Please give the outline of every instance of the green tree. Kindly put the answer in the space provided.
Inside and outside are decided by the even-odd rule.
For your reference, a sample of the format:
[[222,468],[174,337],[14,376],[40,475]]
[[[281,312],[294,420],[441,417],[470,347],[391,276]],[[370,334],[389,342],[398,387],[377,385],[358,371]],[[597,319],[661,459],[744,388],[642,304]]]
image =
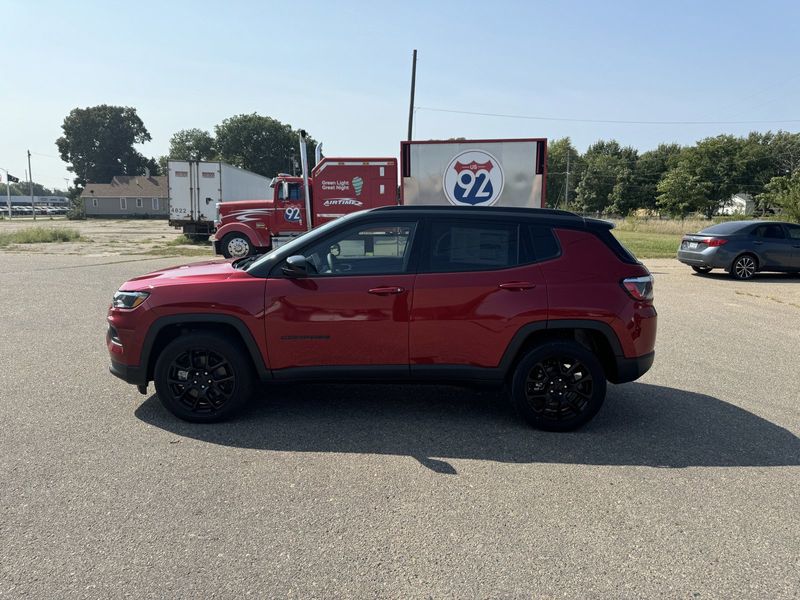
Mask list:
[[170,139],[169,152],[169,158],[179,160],[214,160],[217,156],[214,137],[207,131],[196,128],[177,131]]
[[675,168],[668,171],[659,182],[657,187],[659,194],[657,198],[657,204],[659,208],[671,216],[683,218],[696,211],[707,200],[709,184],[703,181],[697,176],[692,174],[686,168]]
[[681,151],[681,145],[673,144],[660,144],[656,149],[642,153],[636,163],[635,181],[637,188],[637,196],[638,200],[636,208],[643,209],[653,212],[658,210],[657,201],[658,191],[657,186],[661,179],[675,162]]
[[637,204],[638,200],[632,196],[637,190],[633,174],[638,154],[636,150],[630,147],[623,147],[615,140],[600,140],[588,148],[582,159],[584,171],[576,190],[576,205],[579,210],[592,213],[615,212],[626,214]]
[[[33,196],[66,196],[68,193],[57,189],[51,189],[33,181]],[[10,195],[15,196],[27,196],[30,194],[29,183],[26,181],[10,184]],[[0,184],[0,206],[4,205],[8,184]]]
[[63,161],[70,163],[68,169],[76,174],[75,184],[82,187],[87,181],[108,182],[116,175],[128,175],[141,174],[147,168],[154,174],[158,172],[158,165],[154,159],[145,157],[134,148],[134,144],[140,144],[151,140],[151,136],[145,127],[135,108],[105,105],[83,108],[76,108],[71,111],[62,124],[64,135],[55,141]]
[[[566,137],[549,142],[547,150],[547,205],[553,207],[559,206],[566,207],[574,203],[575,197],[575,190],[582,174],[583,169],[580,154],[573,146],[569,137]],[[565,188],[567,179],[566,175],[569,164],[569,191],[565,195]]]
[[[220,159],[235,166],[270,177],[280,172],[292,172],[295,160],[299,161],[299,144],[297,132],[289,125],[272,118],[253,113],[238,115],[228,118],[215,127],[216,139],[216,148]],[[315,140],[309,138],[308,143],[309,166],[313,167]]]
[[[672,169],[661,181],[658,186],[658,205],[668,213],[685,215],[689,212],[699,212],[710,218],[737,192],[747,191],[748,186],[743,159],[744,139],[729,135],[703,139],[693,147],[684,148],[676,160]],[[690,193],[691,203],[687,197],[681,197],[676,194]]]
[[770,182],[765,186],[765,191],[759,196],[758,200],[768,205],[780,207],[786,215],[796,222],[800,222],[800,168],[789,176],[780,176],[772,178]]

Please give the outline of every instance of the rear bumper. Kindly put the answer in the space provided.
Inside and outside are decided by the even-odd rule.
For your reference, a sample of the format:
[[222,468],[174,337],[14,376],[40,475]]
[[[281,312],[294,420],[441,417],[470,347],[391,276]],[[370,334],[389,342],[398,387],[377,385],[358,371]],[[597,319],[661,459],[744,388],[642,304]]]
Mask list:
[[112,374],[126,382],[137,386],[144,385],[148,383],[145,370],[137,366],[126,365],[112,360],[109,370]]
[[613,384],[620,384],[636,380],[650,369],[654,361],[655,351],[635,358],[616,357],[616,373],[608,378]]
[[706,267],[710,268],[725,269],[729,267],[731,260],[726,251],[721,247],[711,247],[700,252],[684,250],[678,250],[677,255],[677,259],[682,263],[692,266]]

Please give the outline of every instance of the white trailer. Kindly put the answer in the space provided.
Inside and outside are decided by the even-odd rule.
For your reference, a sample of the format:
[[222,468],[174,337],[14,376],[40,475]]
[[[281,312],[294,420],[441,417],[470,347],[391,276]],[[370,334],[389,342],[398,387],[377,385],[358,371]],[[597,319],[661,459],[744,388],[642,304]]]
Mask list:
[[271,179],[221,162],[213,161],[190,161],[168,160],[168,183],[170,202],[170,211],[169,224],[177,228],[181,228],[186,235],[197,238],[207,238],[215,231],[216,205],[220,202],[243,200],[267,200],[271,198],[272,192],[270,186]]
[[542,208],[546,206],[546,138],[527,138],[523,139],[410,141],[401,143],[401,203],[408,205],[433,205],[450,204],[462,206],[496,206]]

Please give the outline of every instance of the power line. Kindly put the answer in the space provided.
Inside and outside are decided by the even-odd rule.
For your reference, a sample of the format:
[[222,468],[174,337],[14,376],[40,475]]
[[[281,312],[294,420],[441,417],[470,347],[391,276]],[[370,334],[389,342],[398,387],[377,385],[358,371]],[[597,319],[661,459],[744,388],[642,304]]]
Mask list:
[[584,123],[607,124],[654,125],[732,125],[755,124],[769,124],[800,123],[800,119],[764,120],[722,121],[676,121],[656,120],[650,121],[601,119],[567,118],[557,117],[492,113],[447,109],[417,106],[416,109],[435,112],[481,116],[529,120]]

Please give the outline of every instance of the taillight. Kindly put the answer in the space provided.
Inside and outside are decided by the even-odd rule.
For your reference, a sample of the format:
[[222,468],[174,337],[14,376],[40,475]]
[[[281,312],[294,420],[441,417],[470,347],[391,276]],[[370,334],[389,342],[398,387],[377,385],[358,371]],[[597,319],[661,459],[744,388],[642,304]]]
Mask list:
[[652,275],[631,278],[627,278],[622,281],[622,286],[631,297],[638,301],[651,301],[654,297],[654,290],[653,286],[654,280]]
[[713,238],[706,238],[700,241],[705,244],[709,247],[716,247],[724,245],[728,241],[727,239]]

